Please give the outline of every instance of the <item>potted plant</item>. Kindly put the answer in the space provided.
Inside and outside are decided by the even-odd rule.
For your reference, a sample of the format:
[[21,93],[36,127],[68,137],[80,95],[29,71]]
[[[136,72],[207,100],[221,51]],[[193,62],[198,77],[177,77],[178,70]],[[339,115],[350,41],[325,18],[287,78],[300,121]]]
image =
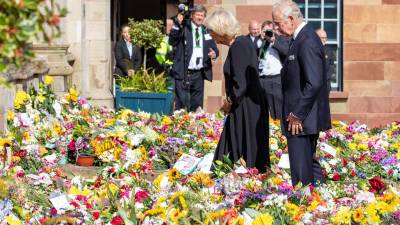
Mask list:
[[93,166],[96,156],[90,145],[89,145],[87,140],[84,139],[86,138],[78,138],[78,139],[75,144],[76,148],[77,155],[76,156],[76,164],[79,166],[87,166],[85,167]]
[[168,89],[167,80],[164,72],[157,74],[154,69],[147,68],[147,56],[146,52],[151,48],[158,48],[164,36],[162,32],[162,21],[158,20],[151,20],[135,21],[129,18],[130,35],[133,43],[139,47],[144,48],[144,60],[143,67],[139,70],[131,77],[119,77],[118,80],[119,86],[116,87],[116,109],[128,108],[134,111],[143,111],[151,113],[170,114],[172,109],[173,95]]

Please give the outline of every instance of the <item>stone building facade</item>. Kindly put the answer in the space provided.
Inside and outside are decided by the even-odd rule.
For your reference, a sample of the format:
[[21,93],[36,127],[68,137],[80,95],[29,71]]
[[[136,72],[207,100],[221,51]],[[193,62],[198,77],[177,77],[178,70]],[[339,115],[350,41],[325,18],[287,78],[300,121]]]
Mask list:
[[[399,36],[400,24],[400,0],[343,0],[343,15],[342,19],[343,27],[343,56],[342,60],[343,66],[343,92],[331,92],[330,100],[333,118],[345,121],[359,120],[372,126],[382,125],[400,119],[400,40]],[[217,7],[223,7],[234,13],[242,24],[242,30],[246,32],[248,22],[253,19],[261,21],[271,18],[272,6],[276,0],[195,0],[196,3],[205,4],[210,8]],[[221,65],[226,53],[226,48],[222,47],[222,55],[217,62],[215,68],[215,81],[211,84],[207,84],[208,88],[206,102],[207,110],[216,111],[222,100],[221,95],[223,93],[221,73]]]
[[[370,125],[380,125],[396,120],[400,120],[400,41],[399,37],[400,19],[400,0],[342,0],[343,5],[342,26],[343,33],[342,37],[343,55],[340,59],[342,64],[343,91],[331,93],[331,107],[334,119],[338,119],[346,121],[359,120]],[[61,3],[68,8],[69,14],[62,21],[62,27],[63,35],[56,43],[60,45],[69,45],[68,52],[74,57],[73,72],[68,78],[68,85],[76,87],[81,93],[93,103],[110,107],[114,106],[112,82],[113,53],[112,48],[115,35],[115,18],[118,14],[115,10],[116,2],[123,0],[62,0]],[[242,25],[242,32],[246,35],[248,22],[253,19],[261,21],[271,18],[272,5],[276,0],[192,0],[198,4],[204,4],[211,10],[217,7],[224,7],[236,15]],[[227,47],[219,46],[221,55],[214,64],[214,82],[206,82],[205,109],[210,112],[216,112],[221,105],[224,88],[222,65],[227,53]],[[168,17],[175,14],[177,0],[158,0],[167,6],[162,10]],[[128,1],[132,8],[136,6],[135,2]],[[144,8],[149,11],[155,8]],[[333,0],[323,0],[328,2]]]

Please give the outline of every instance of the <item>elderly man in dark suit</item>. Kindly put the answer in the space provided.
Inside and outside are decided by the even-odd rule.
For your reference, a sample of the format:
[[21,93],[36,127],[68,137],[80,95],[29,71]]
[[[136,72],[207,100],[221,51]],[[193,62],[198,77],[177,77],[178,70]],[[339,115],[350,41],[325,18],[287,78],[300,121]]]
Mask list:
[[194,5],[191,14],[191,19],[187,21],[184,20],[184,14],[179,14],[175,17],[174,22],[169,39],[169,44],[173,46],[175,50],[175,59],[170,74],[175,80],[175,92],[176,96],[175,103],[175,108],[178,109],[184,108],[190,111],[195,111],[198,107],[203,107],[204,91],[204,78],[212,82],[212,64],[211,60],[215,60],[218,56],[218,49],[215,42],[212,38],[203,24],[206,14],[206,8],[201,5]]
[[283,104],[283,113],[282,128],[283,132],[287,138],[288,144],[290,167],[293,186],[300,182],[304,185],[312,184],[316,184],[324,182],[324,177],[319,163],[315,156],[316,147],[320,131],[324,131],[331,128],[330,114],[324,53],[324,49],[320,39],[312,27],[306,24],[303,20],[302,14],[297,4],[290,0],[282,0],[274,5],[272,14],[274,22],[282,34],[292,37],[292,39],[286,59],[283,65],[282,74]]

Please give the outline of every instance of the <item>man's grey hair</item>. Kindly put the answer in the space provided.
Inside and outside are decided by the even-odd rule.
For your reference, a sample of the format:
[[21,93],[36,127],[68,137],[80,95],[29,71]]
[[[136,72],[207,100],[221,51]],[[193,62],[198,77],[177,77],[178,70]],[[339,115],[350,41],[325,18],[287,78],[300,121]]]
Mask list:
[[207,10],[205,6],[204,5],[196,4],[192,7],[192,13],[198,12],[202,12],[207,13]]
[[291,0],[281,0],[273,5],[273,12],[279,12],[283,14],[284,19],[286,19],[290,16],[297,19],[303,20],[303,16],[301,11],[297,4]]

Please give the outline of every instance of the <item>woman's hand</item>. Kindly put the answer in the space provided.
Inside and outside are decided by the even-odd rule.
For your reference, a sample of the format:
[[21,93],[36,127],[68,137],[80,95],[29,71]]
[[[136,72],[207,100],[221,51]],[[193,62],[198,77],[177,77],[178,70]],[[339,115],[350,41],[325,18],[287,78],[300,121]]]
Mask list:
[[135,71],[133,69],[129,69],[128,72],[128,76],[131,77],[134,75]]
[[220,109],[220,110],[226,114],[230,113],[232,104],[231,100],[228,98],[227,98],[223,100],[223,104]]

